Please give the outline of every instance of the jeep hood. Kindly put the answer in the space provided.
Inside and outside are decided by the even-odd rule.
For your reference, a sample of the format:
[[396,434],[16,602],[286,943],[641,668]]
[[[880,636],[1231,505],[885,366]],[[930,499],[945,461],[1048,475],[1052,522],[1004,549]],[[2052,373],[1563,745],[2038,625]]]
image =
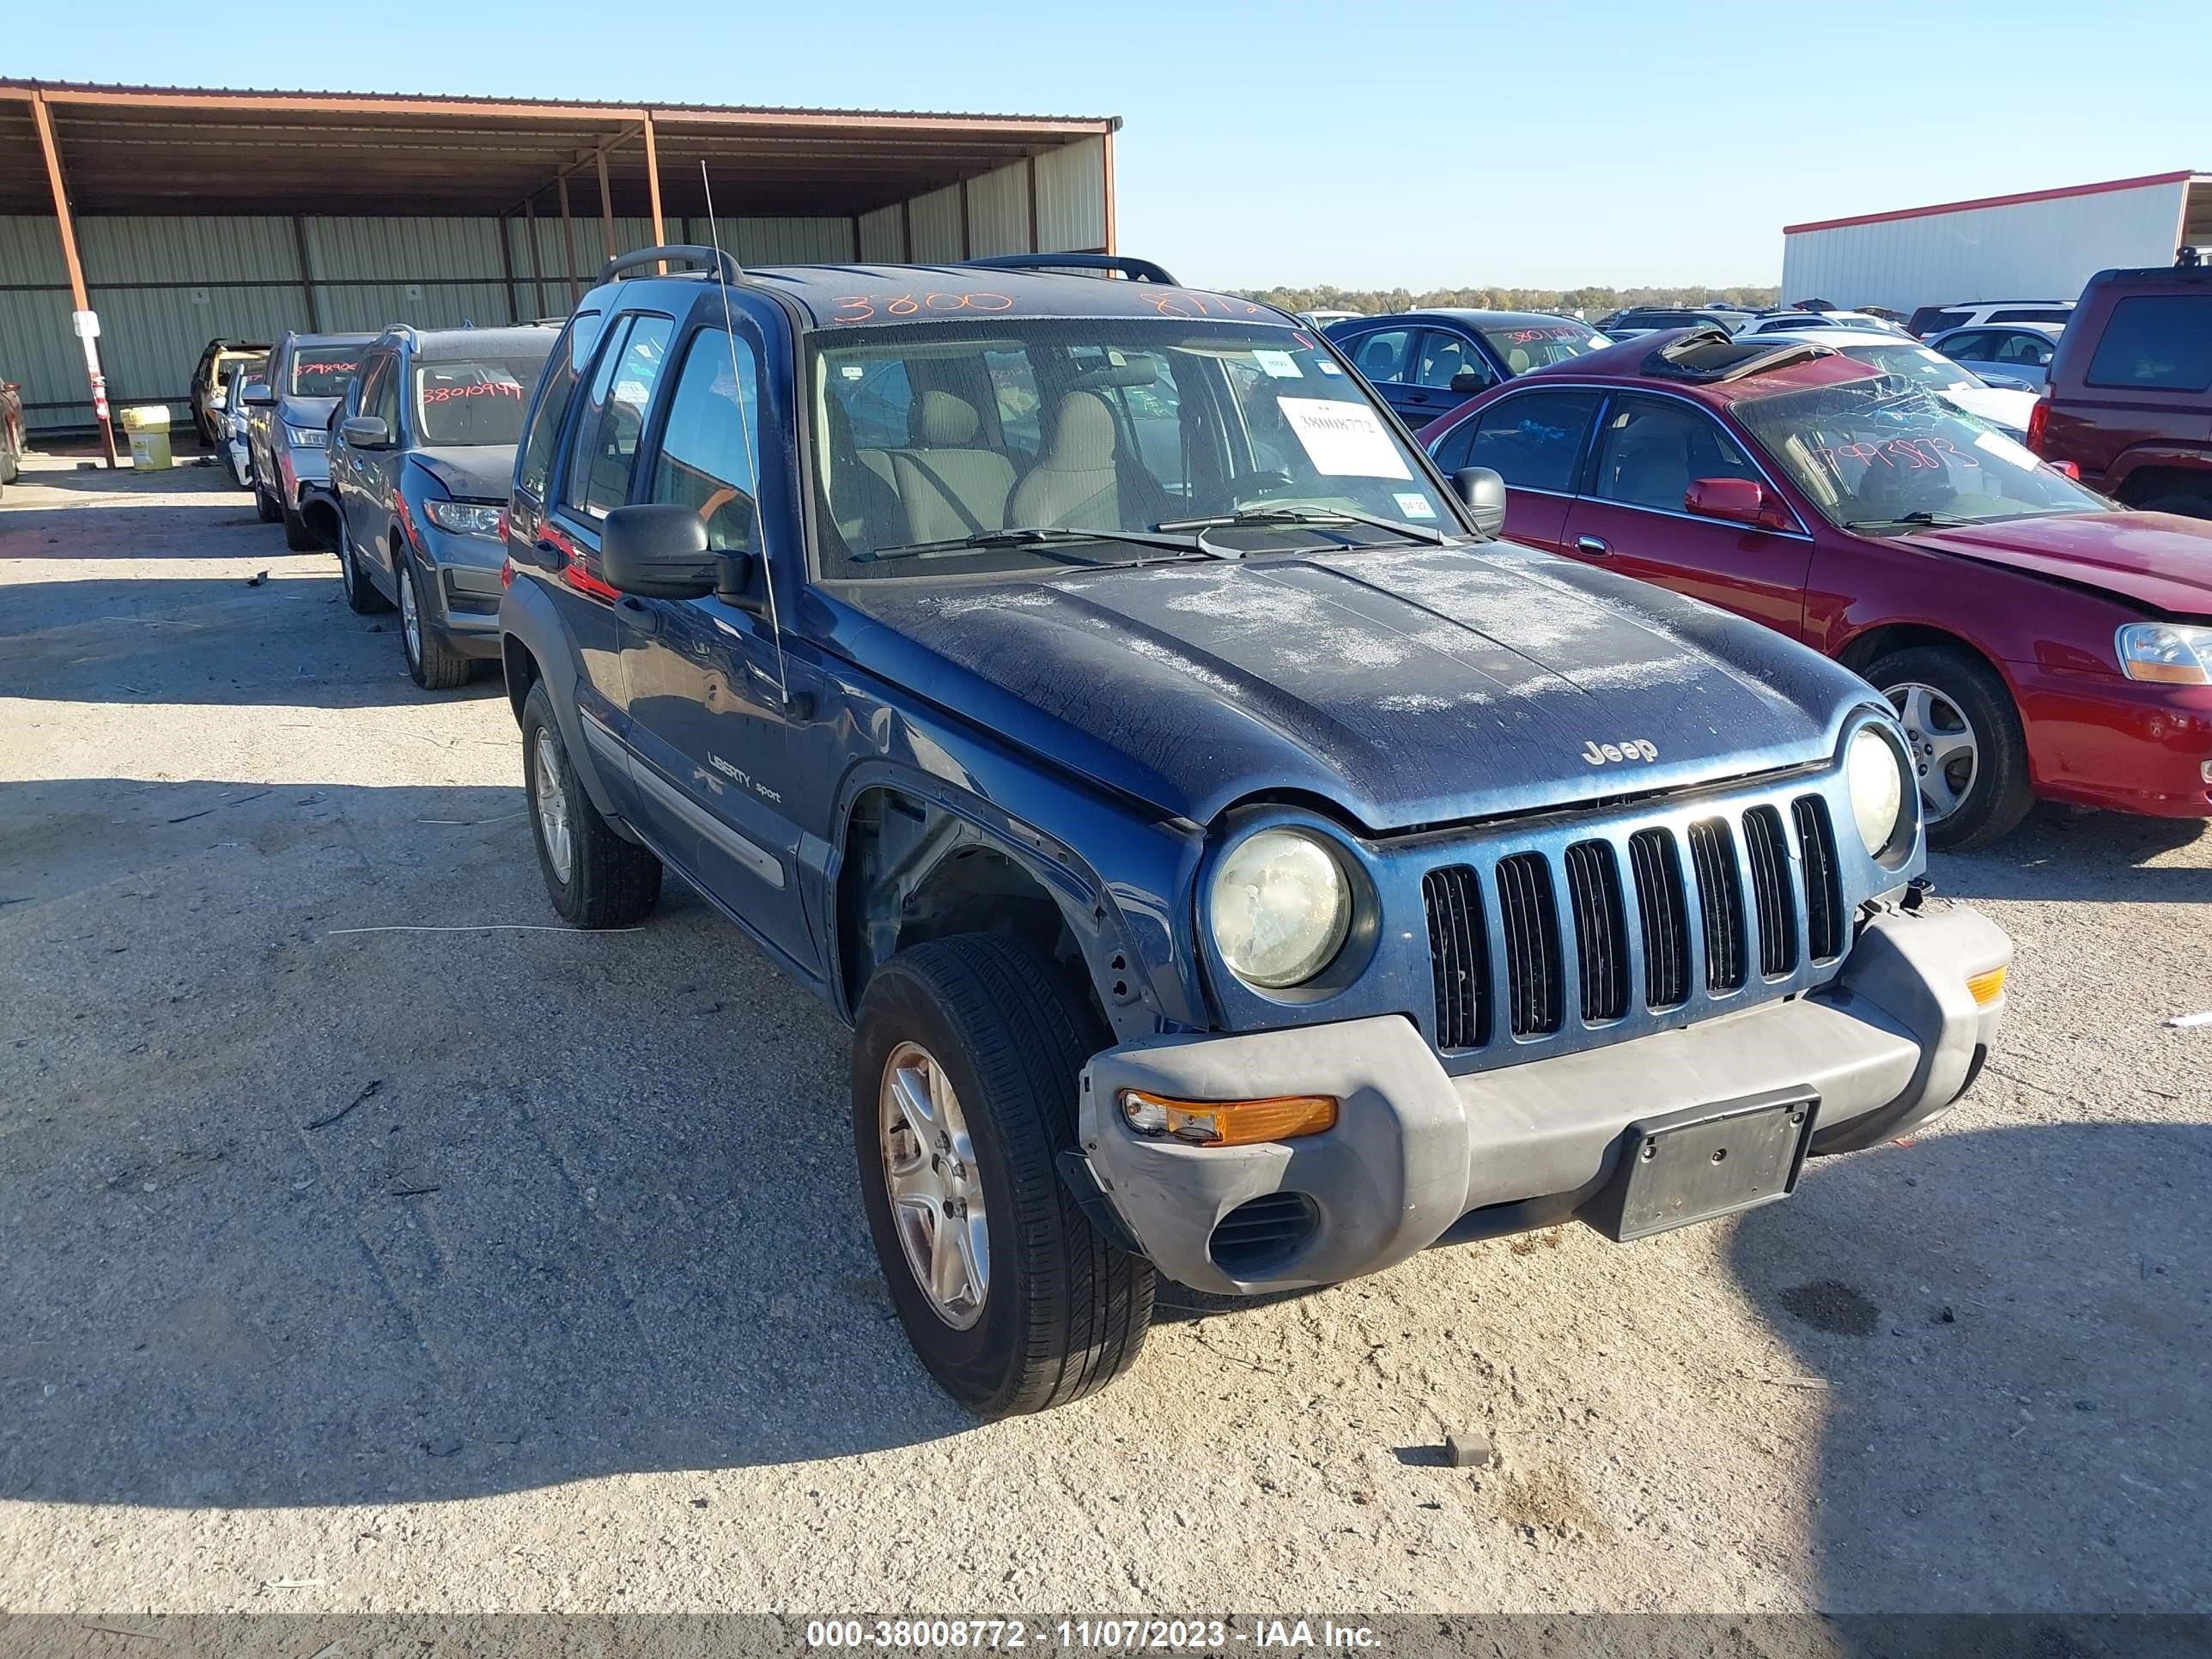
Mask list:
[[2212,522],[2168,514],[2092,512],[1913,532],[1906,538],[1911,545],[2103,590],[2166,615],[2212,617]]
[[512,445],[471,445],[425,447],[410,452],[410,459],[455,499],[503,502],[508,498],[514,474],[515,447]]
[[[1075,771],[1200,823],[1247,797],[1318,797],[1373,831],[1519,812],[1698,784],[1831,758],[1844,712],[1874,696],[1857,678],[1780,635],[1674,594],[1515,546],[1262,556],[1242,562],[1060,573],[980,583],[870,580],[836,589],[866,622],[835,630],[855,661]],[[1639,750],[1624,760],[1604,757],[1606,744]]]

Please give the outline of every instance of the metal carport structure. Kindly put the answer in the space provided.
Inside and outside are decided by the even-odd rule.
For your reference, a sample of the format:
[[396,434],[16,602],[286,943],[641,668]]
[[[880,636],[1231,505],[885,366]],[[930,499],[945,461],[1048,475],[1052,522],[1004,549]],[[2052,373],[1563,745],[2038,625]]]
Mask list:
[[[725,244],[746,263],[946,260],[1013,251],[1115,248],[1113,118],[1009,116],[104,86],[0,79],[0,374],[21,383],[29,425],[49,432],[90,426],[89,374],[103,368],[115,402],[182,402],[198,350],[212,337],[272,338],[284,329],[507,322],[562,313],[609,253],[647,243],[706,240],[705,163]],[[75,342],[70,313],[99,314],[98,365]]]

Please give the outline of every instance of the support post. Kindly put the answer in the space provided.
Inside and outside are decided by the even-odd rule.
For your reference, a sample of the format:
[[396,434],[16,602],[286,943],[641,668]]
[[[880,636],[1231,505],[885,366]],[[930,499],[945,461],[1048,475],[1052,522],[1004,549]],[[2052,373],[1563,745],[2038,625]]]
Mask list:
[[902,262],[910,264],[914,262],[915,253],[910,200],[902,198],[899,204]]
[[1031,153],[1025,159],[1029,252],[1042,252],[1040,236],[1038,184],[1036,155]]
[[856,264],[861,262],[862,255],[861,217],[857,214],[850,216],[850,243],[852,261]]
[[1104,252],[1110,254],[1117,252],[1116,239],[1115,191],[1114,133],[1110,127],[1103,136],[1103,214]]
[[[40,142],[75,311],[81,316],[90,317],[91,308],[51,118],[42,94],[34,88],[31,94],[33,112]],[[88,387],[109,469],[118,466],[118,455],[108,411],[104,376],[100,366],[95,337],[87,334],[80,337],[87,367]]]
[[601,209],[605,258],[611,261],[618,254],[606,158],[606,149],[603,146],[597,153],[595,159]]
[[557,178],[558,198],[562,218],[564,258],[564,271],[570,307],[573,311],[580,297],[578,283],[574,228],[567,174],[563,173]]
[[322,323],[315,285],[308,239],[305,230],[303,216],[294,215],[291,221],[294,232],[295,252],[310,332],[320,332]]
[[649,204],[655,246],[665,245],[660,183],[659,177],[655,130],[651,112],[644,111],[642,131],[647,179]]
[[961,256],[963,261],[973,258],[970,201],[969,180],[963,177],[958,185],[960,216]]
[[510,324],[519,325],[521,321],[515,290],[517,284],[509,228],[510,215],[503,213],[498,216],[498,230],[501,245],[504,277],[504,289]]
[[535,221],[534,200],[526,197],[524,204],[526,242],[529,256],[536,317],[547,315],[540,249]]

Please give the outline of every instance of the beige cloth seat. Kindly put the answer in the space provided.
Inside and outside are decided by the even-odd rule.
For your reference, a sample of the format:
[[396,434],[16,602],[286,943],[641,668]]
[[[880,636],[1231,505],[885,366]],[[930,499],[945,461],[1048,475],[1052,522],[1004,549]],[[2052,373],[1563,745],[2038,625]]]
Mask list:
[[1025,527],[1123,528],[1117,428],[1109,407],[1095,392],[1076,391],[1062,396],[1053,412],[1046,449],[1037,463],[1013,489],[1008,510],[1012,522]]
[[1005,453],[976,444],[982,421],[975,406],[956,394],[933,390],[921,393],[909,410],[909,447],[890,453],[891,478],[906,511],[909,539],[916,541],[947,539],[1005,527],[1008,497],[1014,486],[1014,465]]

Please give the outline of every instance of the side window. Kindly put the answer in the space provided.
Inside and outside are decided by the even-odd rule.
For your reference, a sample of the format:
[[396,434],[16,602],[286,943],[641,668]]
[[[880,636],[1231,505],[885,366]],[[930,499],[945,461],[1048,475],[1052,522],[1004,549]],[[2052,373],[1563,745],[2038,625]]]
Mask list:
[[1134,453],[1151,477],[1171,497],[1180,500],[1188,495],[1184,456],[1182,396],[1169,361],[1157,353],[1081,347],[1068,353],[1071,392],[1091,392],[1104,401],[1114,414],[1124,453]]
[[1409,365],[1412,331],[1405,329],[1376,331],[1360,337],[1353,345],[1353,362],[1363,376],[1376,385],[1405,380]]
[[599,336],[602,318],[597,310],[576,313],[552,349],[525,441],[516,487],[534,500],[542,501],[562,416]]
[[2039,368],[2046,367],[2051,360],[2053,349],[2052,342],[2039,335],[2017,331],[1999,337],[2001,343],[1993,357],[1994,362]]
[[1529,392],[1506,398],[1483,413],[1471,447],[1462,465],[1493,468],[1512,486],[1560,493],[1572,491],[1576,465],[1598,402],[1597,392],[1561,390]]
[[1591,495],[1625,505],[1680,513],[1692,483],[1708,477],[1759,478],[1746,454],[1708,414],[1684,404],[1630,396],[1619,399],[1601,433]]
[[1984,331],[1974,331],[1954,337],[1944,343],[1943,354],[1960,361],[1985,362],[1990,360],[1992,337]]
[[366,358],[361,370],[349,386],[345,401],[345,411],[349,416],[376,413],[375,399],[380,379],[389,375],[392,360],[388,354],[378,353]]
[[872,362],[865,360],[842,364],[830,388],[849,418],[856,447],[862,450],[896,449],[908,446],[913,391],[902,357],[888,356]]
[[2120,300],[2114,307],[2086,376],[2089,384],[2200,392],[2212,386],[2212,293],[2130,297]]
[[380,358],[377,381],[364,392],[364,404],[368,413],[384,420],[392,441],[397,441],[400,434],[400,407],[399,387],[402,373],[401,360],[397,353],[386,353]]
[[708,526],[709,547],[714,550],[760,550],[757,505],[761,411],[756,352],[750,343],[740,337],[732,353],[731,335],[717,327],[695,333],[685,356],[644,500],[683,504],[698,512]]
[[569,462],[565,497],[568,507],[597,520],[627,499],[632,468],[654,386],[664,366],[672,322],[665,317],[639,315],[631,324],[626,337],[611,343],[602,354],[576,433],[576,447]]
[[1438,467],[1448,477],[1459,470],[1475,464],[1470,458],[1470,452],[1479,428],[1479,422],[1473,420],[1461,422],[1437,442],[1432,452],[1432,457]]
[[1468,370],[1481,374],[1486,387],[1493,379],[1477,347],[1456,335],[1434,328],[1424,332],[1413,383],[1426,388],[1449,389],[1455,375]]

